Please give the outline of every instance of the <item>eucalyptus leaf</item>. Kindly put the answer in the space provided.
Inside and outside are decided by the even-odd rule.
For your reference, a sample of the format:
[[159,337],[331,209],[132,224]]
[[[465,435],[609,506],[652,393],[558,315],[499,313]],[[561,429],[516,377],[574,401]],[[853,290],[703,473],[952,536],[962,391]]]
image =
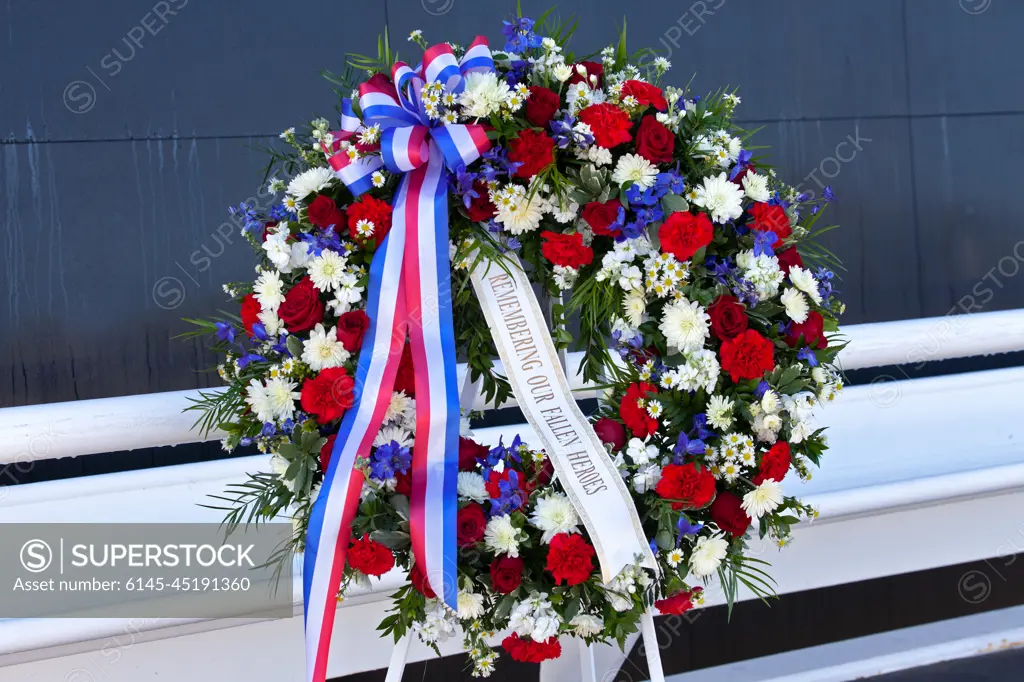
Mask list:
[[302,355],[303,349],[303,343],[297,336],[289,335],[286,342],[287,349],[292,356],[299,359]]
[[669,193],[664,196],[661,201],[664,212],[666,216],[678,212],[684,212],[689,210],[689,204],[682,195],[673,194]]

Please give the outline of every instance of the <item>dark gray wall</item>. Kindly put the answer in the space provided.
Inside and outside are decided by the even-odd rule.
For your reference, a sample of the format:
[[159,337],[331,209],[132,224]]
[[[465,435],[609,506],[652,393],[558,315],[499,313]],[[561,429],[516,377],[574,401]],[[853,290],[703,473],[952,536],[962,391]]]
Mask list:
[[[187,327],[179,318],[212,314],[225,300],[219,284],[251,274],[251,252],[223,224],[227,206],[255,195],[265,159],[251,147],[316,112],[333,117],[334,97],[319,70],[340,69],[345,51],[367,52],[387,19],[401,48],[410,29],[422,27],[428,38],[467,41],[484,31],[498,44],[501,14],[515,3],[460,0],[397,0],[363,3],[253,0],[229,2],[112,0],[86,3],[11,0],[0,7],[0,269],[0,406],[189,388],[209,383],[197,370],[208,363],[199,345],[169,338]],[[756,139],[773,147],[773,160],[784,177],[815,190],[817,178],[833,185],[840,199],[828,219],[843,225],[828,241],[850,268],[842,285],[850,323],[944,314],[976,288],[976,302],[987,311],[1024,306],[1023,279],[1013,279],[1024,258],[1017,208],[1024,146],[1024,99],[1017,46],[1024,23],[1024,4],[1007,0],[708,0],[698,3],[579,1],[560,3],[561,12],[581,14],[581,32],[573,46],[582,54],[606,44],[625,13],[633,48],[649,44],[671,52],[673,83],[685,82],[694,71],[698,91],[729,84],[741,86],[743,121],[765,127]],[[546,2],[524,2],[524,11],[539,14]]]

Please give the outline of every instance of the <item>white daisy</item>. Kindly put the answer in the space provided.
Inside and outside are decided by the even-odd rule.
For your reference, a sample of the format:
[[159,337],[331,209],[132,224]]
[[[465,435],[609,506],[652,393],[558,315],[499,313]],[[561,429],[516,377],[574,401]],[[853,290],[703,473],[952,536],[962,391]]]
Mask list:
[[254,285],[254,293],[263,310],[277,311],[284,299],[283,284],[278,272],[274,270],[267,270],[261,272]]
[[287,194],[298,200],[302,200],[310,194],[321,191],[330,185],[334,179],[334,175],[330,168],[323,167],[316,167],[302,172],[293,178],[289,183],[287,189]]
[[681,549],[677,548],[666,553],[666,563],[673,568],[679,567],[677,566],[684,561],[685,555]]
[[484,503],[490,498],[482,475],[476,472],[458,472],[457,493],[460,498],[468,499],[478,503]]
[[478,618],[484,614],[484,600],[483,595],[475,593],[460,591],[457,598],[458,616],[459,620],[472,620]]
[[529,519],[532,525],[543,531],[541,541],[547,545],[556,534],[578,532],[579,519],[573,506],[567,496],[558,493],[538,499],[534,510]]
[[690,572],[694,577],[701,578],[714,574],[726,556],[729,543],[718,534],[709,537],[702,537],[698,539],[691,554],[690,565]]
[[765,202],[769,200],[771,196],[768,187],[768,177],[752,173],[747,173],[742,180],[744,191],[747,197],[756,202]]
[[665,306],[662,320],[659,328],[665,336],[668,346],[680,352],[687,350],[694,350],[702,348],[706,339],[710,337],[710,317],[696,301],[691,302],[684,298]]
[[743,212],[742,204],[743,192],[738,186],[728,180],[728,176],[723,172],[716,176],[704,178],[702,185],[696,187],[693,203],[705,209],[715,223],[723,223],[740,217]]
[[807,300],[803,293],[795,288],[787,287],[780,298],[782,304],[788,317],[797,323],[802,323],[806,321],[809,313],[809,308]]
[[620,158],[612,174],[612,182],[619,186],[637,184],[642,189],[647,189],[654,185],[658,172],[658,168],[645,158],[636,154],[627,154]]
[[337,340],[337,327],[332,327],[329,332],[325,330],[323,324],[317,324],[315,328],[310,331],[309,339],[303,342],[302,360],[314,371],[320,371],[328,368],[341,366],[349,359],[350,354],[345,348],[343,343]]
[[487,523],[484,540],[487,548],[496,554],[504,554],[514,558],[519,556],[519,545],[522,532],[512,524],[510,515],[494,516]]
[[388,425],[383,427],[373,441],[373,446],[378,447],[385,445],[393,441],[398,443],[402,447],[412,447],[414,443],[412,435],[408,430],[396,425]]
[[334,251],[326,249],[319,256],[312,258],[308,266],[308,273],[315,287],[322,292],[330,292],[341,285],[346,274],[346,259]]
[[759,519],[764,515],[775,510],[783,501],[783,496],[780,484],[772,479],[768,479],[761,483],[758,487],[744,495],[742,509],[752,518]]

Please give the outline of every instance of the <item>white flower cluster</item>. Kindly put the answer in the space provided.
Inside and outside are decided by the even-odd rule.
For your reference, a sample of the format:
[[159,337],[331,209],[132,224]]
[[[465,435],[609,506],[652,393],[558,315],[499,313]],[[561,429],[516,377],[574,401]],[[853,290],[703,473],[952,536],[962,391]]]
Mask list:
[[521,637],[529,637],[535,641],[543,641],[557,635],[562,622],[559,616],[554,610],[547,593],[532,592],[527,599],[516,603],[511,610],[508,627]]
[[423,642],[429,644],[434,644],[445,641],[457,633],[458,617],[439,599],[428,599],[425,609],[425,618],[412,624],[412,629]]

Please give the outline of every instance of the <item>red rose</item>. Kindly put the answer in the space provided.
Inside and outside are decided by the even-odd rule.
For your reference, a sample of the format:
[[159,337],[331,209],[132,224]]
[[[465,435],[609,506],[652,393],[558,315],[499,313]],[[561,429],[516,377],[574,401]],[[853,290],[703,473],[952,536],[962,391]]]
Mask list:
[[671,131],[652,116],[645,116],[641,121],[636,134],[636,153],[654,164],[663,163],[672,163],[673,157],[675,135]]
[[824,319],[818,311],[810,311],[806,321],[802,323],[791,323],[786,336],[786,342],[791,347],[796,347],[800,342],[801,336],[806,346],[819,350],[827,347],[827,339],[824,334]]
[[265,242],[269,236],[270,230],[278,225],[280,223],[277,221],[269,221],[264,224],[264,228],[262,232],[262,241]]
[[325,228],[333,226],[338,227],[345,225],[345,213],[339,209],[333,199],[326,195],[318,195],[316,199],[308,206],[307,213],[309,220],[312,224],[322,228]]
[[748,164],[733,178],[729,181],[742,188],[742,181],[748,174],[755,173],[756,169],[754,164],[748,162]]
[[780,484],[788,472],[792,462],[790,446],[787,442],[779,441],[765,453],[760,464],[758,473],[752,479],[752,483],[759,486],[765,481],[771,479]]
[[487,457],[490,451],[488,447],[480,444],[468,438],[460,437],[459,444],[459,471],[474,471],[479,460]]
[[733,338],[724,341],[720,350],[721,362],[721,367],[729,372],[733,382],[738,382],[743,379],[759,379],[768,371],[774,368],[774,347],[771,341],[764,337],[755,330],[748,329]]
[[597,420],[594,426],[594,431],[602,442],[612,446],[613,451],[621,450],[627,444],[627,436],[624,426],[618,421],[605,417]]
[[629,117],[620,107],[607,103],[600,103],[588,106],[580,112],[579,117],[580,121],[590,126],[597,145],[609,149],[632,140],[630,132],[631,124]]
[[[392,220],[392,208],[388,203],[365,194],[360,200],[351,204],[347,210],[347,219],[350,236],[355,242],[364,243],[369,239],[373,239],[377,245],[381,243],[391,228]],[[372,233],[368,236],[360,235],[358,227],[360,222],[365,220],[372,224]]]
[[541,233],[543,241],[541,248],[542,255],[549,261],[555,265],[577,269],[592,262],[593,258],[593,250],[583,244],[583,237],[581,233],[561,234],[546,230]]
[[322,472],[326,473],[331,459],[337,435],[336,433],[329,435],[326,443],[322,447],[320,453],[320,463]]
[[278,310],[278,316],[290,333],[294,334],[311,330],[324,319],[324,304],[320,297],[320,293],[315,287],[310,277],[306,276],[297,282],[287,293],[284,300]]
[[663,111],[667,110],[667,102],[664,97],[661,89],[649,83],[635,80],[627,80],[622,84],[620,99],[629,96],[633,96],[642,106],[653,105],[656,110]]
[[658,427],[658,421],[649,415],[647,409],[639,404],[649,394],[653,394],[657,392],[656,386],[645,382],[630,384],[620,404],[620,415],[626,427],[630,429],[637,438],[645,438],[655,432]]
[[469,219],[474,222],[486,222],[496,214],[496,208],[490,199],[487,185],[482,181],[476,181],[473,186],[474,191],[477,193],[477,197],[471,199],[471,205],[466,209]]
[[505,594],[513,592],[520,584],[525,562],[520,558],[503,556],[495,559],[490,566],[490,572],[493,589],[497,592]]
[[661,478],[655,487],[655,492],[664,499],[672,500],[671,506],[674,510],[703,508],[711,501],[715,493],[715,478],[709,470],[701,465],[692,463],[684,464],[668,464],[663,469]]
[[803,261],[796,247],[790,247],[779,251],[774,252],[778,259],[780,269],[784,271],[787,275],[792,267],[796,266],[803,267]]
[[619,200],[615,199],[605,202],[590,202],[583,208],[581,216],[591,228],[595,235],[617,237],[621,235],[621,229],[617,228],[611,230],[610,226],[618,220],[619,210],[622,206]]
[[535,126],[546,128],[560,107],[560,98],[558,94],[547,88],[539,86],[533,86],[529,88],[531,94],[526,101],[526,119]]
[[524,179],[529,179],[535,176],[554,162],[554,140],[542,131],[528,129],[520,132],[518,137],[509,142],[509,157],[510,161],[523,164],[515,170],[515,176]]
[[436,594],[431,587],[426,575],[422,570],[420,564],[416,563],[413,566],[409,574],[410,582],[415,590],[427,598],[436,598]]
[[569,585],[575,585],[585,582],[593,572],[593,558],[595,554],[594,548],[578,534],[559,533],[552,538],[548,550],[546,568],[553,576],[557,584],[561,584],[563,580]]
[[301,403],[302,409],[316,417],[318,423],[325,424],[340,418],[355,403],[355,383],[344,367],[325,368],[318,376],[304,380],[301,391]]
[[411,496],[411,467],[410,470],[404,473],[400,473],[396,472],[395,478],[396,478],[395,492],[402,495]]
[[513,660],[520,662],[533,663],[540,663],[546,660],[553,659],[560,657],[562,650],[558,638],[554,636],[546,640],[539,642],[519,637],[518,633],[513,633],[502,641],[502,646]]
[[415,379],[413,361],[411,351],[411,344],[406,343],[399,364],[393,389],[395,391],[403,391],[410,397],[415,397]]
[[[590,61],[582,61],[572,66],[572,74],[566,84],[572,85],[586,80],[587,84],[592,87],[600,87],[601,85],[604,73],[604,68],[603,64]],[[580,65],[585,69],[586,77],[579,72]],[[596,84],[590,81],[592,76],[596,76],[597,80]]]
[[538,463],[524,465],[524,469],[526,474],[525,479],[521,484],[521,488],[528,494],[532,494],[537,489],[548,485],[553,477],[554,469],[549,459],[545,458],[542,463]]
[[655,601],[655,606],[662,615],[681,615],[692,608],[694,599],[703,591],[703,588],[698,586],[688,591],[681,591],[667,598]]
[[750,226],[754,229],[766,232],[773,232],[782,240],[792,235],[789,219],[782,207],[762,202],[756,202],[749,210],[753,219]]
[[670,254],[680,261],[690,260],[697,251],[711,243],[713,236],[713,226],[707,215],[703,213],[694,214],[687,212],[677,212],[670,215],[663,224],[658,233],[662,251]]
[[347,556],[349,566],[368,576],[380,576],[388,572],[394,567],[395,561],[392,552],[385,546],[371,539],[367,535],[351,543]]
[[723,530],[735,537],[740,537],[744,535],[751,524],[751,519],[742,508],[742,501],[737,495],[725,490],[719,492],[709,510],[711,516],[714,522]]
[[715,299],[707,309],[711,323],[711,330],[719,340],[724,341],[736,336],[748,328],[748,319],[745,306],[732,295],[726,294]]
[[459,547],[465,547],[476,543],[483,539],[487,521],[482,507],[478,504],[470,504],[458,510],[457,515],[457,543]]
[[242,300],[240,314],[243,328],[250,337],[254,337],[253,326],[260,322],[258,316],[261,311],[261,306],[254,294],[249,294]]
[[344,345],[345,349],[351,353],[357,352],[361,347],[364,335],[370,323],[370,319],[363,310],[354,310],[343,313],[339,318],[337,326],[337,339]]

